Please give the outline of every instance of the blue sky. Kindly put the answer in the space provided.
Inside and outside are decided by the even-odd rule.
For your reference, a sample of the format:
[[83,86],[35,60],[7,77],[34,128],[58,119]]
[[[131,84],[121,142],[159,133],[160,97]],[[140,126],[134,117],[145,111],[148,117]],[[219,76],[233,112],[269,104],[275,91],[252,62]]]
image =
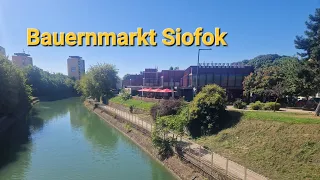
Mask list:
[[[315,13],[315,8],[320,7],[320,0],[310,0],[306,1],[298,0],[268,0],[263,1],[253,0],[201,0],[187,1],[179,0],[175,1],[169,0],[156,1],[138,0],[112,0],[45,0],[0,0],[0,45],[6,48],[7,54],[11,55],[15,52],[19,52],[23,49],[31,54],[34,60],[34,65],[51,72],[67,73],[66,60],[69,55],[79,55],[85,59],[87,68],[99,62],[115,64],[119,70],[120,77],[127,73],[138,73],[145,67],[152,68],[157,66],[160,70],[167,69],[171,66],[178,66],[182,69],[197,63],[197,46],[186,47],[167,47],[162,45],[161,41],[162,37],[161,33],[164,28],[182,28],[182,32],[192,32],[198,27],[203,27],[205,31],[214,32],[214,27],[220,27],[222,31],[228,32],[226,39],[229,47],[212,47],[212,51],[205,51],[201,54],[200,61],[223,63],[249,59],[261,54],[276,53],[283,55],[293,55],[297,52],[293,42],[296,35],[302,35],[305,29],[305,22],[310,14]],[[157,41],[158,47],[78,47],[27,47],[26,40],[26,28],[36,28],[43,32],[87,32],[125,32],[136,31],[136,27],[142,27],[146,30],[155,29],[158,34]]]

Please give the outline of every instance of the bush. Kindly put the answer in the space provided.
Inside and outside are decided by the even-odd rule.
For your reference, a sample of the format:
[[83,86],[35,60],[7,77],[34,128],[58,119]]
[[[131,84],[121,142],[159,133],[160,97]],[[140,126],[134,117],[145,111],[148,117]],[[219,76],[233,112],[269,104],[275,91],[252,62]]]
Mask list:
[[121,99],[125,101],[131,99],[132,98],[131,94],[124,90],[122,90],[121,95],[120,94]]
[[268,102],[264,104],[263,109],[264,110],[274,110],[274,107],[276,111],[279,111],[281,106],[281,104],[280,103],[276,103],[276,104],[275,106],[275,102]]
[[133,105],[130,105],[129,109],[130,113],[133,113],[134,107]]
[[183,104],[183,100],[170,99],[168,100],[160,101],[160,103],[153,106],[152,107],[150,111],[150,113],[154,121],[156,119],[157,115],[161,116],[174,115],[178,113],[178,112],[181,108],[184,103]]
[[247,104],[241,100],[236,100],[233,105],[234,108],[239,109],[246,109]]
[[190,121],[188,125],[189,130],[190,134],[194,137],[216,133],[226,121],[223,117],[225,113],[226,104],[227,102],[227,98],[225,89],[224,89],[219,86],[215,84],[210,84],[203,87],[201,91],[197,94],[193,101],[189,105],[190,117]]
[[262,110],[264,106],[264,103],[263,103],[259,101],[254,102],[256,103],[251,103],[250,105],[250,109],[255,110]]

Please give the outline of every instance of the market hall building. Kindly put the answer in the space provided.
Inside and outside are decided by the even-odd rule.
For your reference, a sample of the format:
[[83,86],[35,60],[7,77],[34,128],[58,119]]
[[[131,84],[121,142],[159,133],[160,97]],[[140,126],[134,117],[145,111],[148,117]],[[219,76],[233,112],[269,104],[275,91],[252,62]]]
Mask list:
[[[126,77],[123,81],[123,87],[130,88],[134,90],[138,90],[142,88],[165,88],[174,89],[178,92],[174,96],[183,96],[187,100],[192,100],[194,93],[201,90],[201,88],[208,84],[216,84],[220,86],[226,90],[229,100],[233,100],[242,96],[243,92],[243,87],[242,83],[245,77],[249,75],[253,70],[253,66],[244,65],[240,63],[200,63],[199,66],[191,66],[184,70],[163,70],[159,72],[156,68],[154,69],[146,69],[138,75],[130,75]],[[198,81],[197,78],[197,74],[198,76]]]

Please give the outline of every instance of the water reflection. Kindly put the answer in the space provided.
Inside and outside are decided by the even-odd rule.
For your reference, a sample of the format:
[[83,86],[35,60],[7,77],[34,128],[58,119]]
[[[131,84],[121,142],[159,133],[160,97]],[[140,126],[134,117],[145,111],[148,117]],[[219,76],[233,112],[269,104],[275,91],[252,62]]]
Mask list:
[[71,179],[83,180],[92,179],[156,179],[174,179],[174,177],[159,164],[154,161],[131,141],[109,126],[96,115],[85,108],[81,103],[78,98],[73,98],[51,102],[42,102],[36,105],[28,117],[25,121],[21,121],[11,128],[5,136],[2,136],[0,147],[0,179],[24,179],[28,180],[43,179],[49,180],[62,179],[66,180]]

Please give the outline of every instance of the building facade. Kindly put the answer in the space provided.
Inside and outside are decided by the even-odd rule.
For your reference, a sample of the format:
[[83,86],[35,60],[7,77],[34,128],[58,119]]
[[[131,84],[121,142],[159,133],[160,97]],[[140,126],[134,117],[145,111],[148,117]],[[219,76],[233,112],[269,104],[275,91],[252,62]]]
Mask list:
[[20,53],[14,53],[13,57],[12,55],[12,60],[13,64],[20,68],[22,68],[30,65],[33,66],[33,61],[32,57],[28,54],[27,54],[24,52]]
[[[138,89],[142,87],[159,88],[172,88],[179,89],[184,92],[191,93],[188,91],[193,91],[193,89],[201,90],[202,87],[208,84],[216,84],[220,86],[226,90],[229,98],[233,99],[241,97],[243,93],[243,87],[242,83],[245,77],[254,71],[252,66],[245,66],[241,64],[217,63],[205,64],[199,64],[199,66],[191,66],[184,70],[163,70],[159,72],[155,69],[146,69],[138,75],[130,75],[126,77],[123,81],[123,87],[129,87]],[[184,96],[183,92],[182,95]]]
[[0,54],[4,56],[6,56],[5,48],[1,46],[0,47]]
[[[246,66],[239,64],[234,64],[217,63],[209,65],[211,64],[195,66],[191,66],[185,70],[184,75],[182,79],[182,87],[187,88],[196,87],[199,91],[204,86],[208,84],[216,84],[220,86],[226,90],[229,98],[238,98],[242,95],[243,87],[242,83],[245,77],[250,74],[254,70],[252,66]],[[196,79],[198,75],[198,80]]]
[[76,80],[80,80],[80,79],[85,73],[85,61],[81,58],[83,57],[77,56],[69,56],[69,58],[67,60],[68,76],[72,78],[75,78]]

